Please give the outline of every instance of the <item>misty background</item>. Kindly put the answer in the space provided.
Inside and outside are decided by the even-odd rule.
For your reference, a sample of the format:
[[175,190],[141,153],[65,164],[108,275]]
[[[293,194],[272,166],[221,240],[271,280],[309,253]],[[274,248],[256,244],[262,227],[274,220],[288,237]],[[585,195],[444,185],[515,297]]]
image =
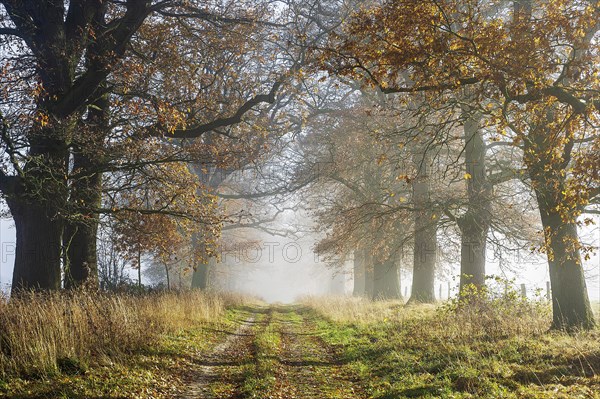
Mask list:
[[[221,261],[213,271],[214,289],[244,293],[257,296],[268,302],[291,303],[303,296],[332,294],[339,295],[352,295],[352,258],[347,259],[342,266],[333,266],[314,252],[314,247],[319,238],[316,234],[307,232],[298,238],[276,236],[257,229],[238,229],[223,234],[224,243],[238,243],[233,248],[220,254]],[[528,296],[533,297],[537,289],[541,295],[545,295],[546,283],[549,279],[546,259],[542,256],[520,252],[509,258],[498,259],[490,248],[487,252],[487,274],[514,281],[516,290],[522,283],[526,285]],[[14,261],[15,230],[11,219],[3,218],[0,222],[1,255],[0,284],[4,293],[9,293]],[[591,301],[600,301],[600,258],[597,251],[584,264],[588,291]],[[459,263],[442,269],[436,279],[436,296],[441,286],[443,300],[448,299],[448,283],[450,283],[452,297],[458,293]],[[285,211],[269,224],[272,231],[284,230],[291,224],[301,225],[311,223],[309,218],[304,211]],[[582,227],[580,233],[583,241],[597,247],[600,243],[600,216],[592,215],[596,225]],[[411,259],[406,259],[403,263],[400,277],[402,293],[410,295],[410,282],[413,274],[409,271]],[[145,263],[143,269],[143,284],[157,284],[162,275],[151,277],[145,271],[149,264]],[[137,271],[126,265],[126,270],[132,282],[136,281]],[[251,244],[241,244],[242,240],[251,239]]]

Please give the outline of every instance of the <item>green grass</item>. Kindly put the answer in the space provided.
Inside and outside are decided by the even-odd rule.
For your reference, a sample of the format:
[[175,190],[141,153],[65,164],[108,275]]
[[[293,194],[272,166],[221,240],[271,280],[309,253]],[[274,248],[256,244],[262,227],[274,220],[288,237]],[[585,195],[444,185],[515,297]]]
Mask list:
[[[357,376],[371,397],[380,399],[403,398],[600,398],[600,390],[600,343],[598,331],[570,335],[546,332],[549,321],[546,305],[521,303],[512,306],[498,303],[489,308],[475,310],[442,308],[436,309],[398,308],[396,303],[388,305],[395,308],[394,315],[381,320],[359,321],[351,317],[345,319],[338,314],[328,314],[322,309],[333,308],[326,305],[320,306],[322,318],[318,322],[324,341],[338,349],[347,368]],[[368,313],[370,305],[380,308],[382,304],[365,304],[364,311]],[[485,316],[477,311],[486,311]]]
[[278,364],[278,360],[279,346],[281,341],[279,332],[276,324],[272,323],[272,319],[278,315],[275,311],[269,310],[263,321],[263,327],[256,334],[254,338],[254,364],[246,369],[242,390],[244,397],[251,398],[262,398],[263,393],[268,392],[273,389],[275,378],[275,370]]
[[280,398],[307,397],[335,399],[348,399],[362,397],[362,389],[354,383],[354,377],[339,363],[336,355],[323,340],[320,325],[324,320],[313,310],[299,306],[277,306],[272,308],[271,316],[266,320],[264,330],[257,334],[255,340],[256,352],[255,356],[256,366],[247,377],[246,383],[245,398]]

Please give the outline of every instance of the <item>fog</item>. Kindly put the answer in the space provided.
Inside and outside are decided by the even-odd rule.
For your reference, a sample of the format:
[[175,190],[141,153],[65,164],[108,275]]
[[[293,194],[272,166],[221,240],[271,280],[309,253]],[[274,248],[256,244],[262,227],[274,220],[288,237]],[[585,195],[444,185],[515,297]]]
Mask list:
[[291,303],[306,295],[350,294],[352,289],[351,260],[333,266],[313,250],[320,236],[318,232],[310,233],[310,219],[302,212],[285,211],[273,221],[263,226],[262,230],[243,228],[223,233],[223,247],[230,249],[222,251],[219,263],[213,272],[213,279],[211,284],[225,291],[233,291],[257,296],[268,302]]

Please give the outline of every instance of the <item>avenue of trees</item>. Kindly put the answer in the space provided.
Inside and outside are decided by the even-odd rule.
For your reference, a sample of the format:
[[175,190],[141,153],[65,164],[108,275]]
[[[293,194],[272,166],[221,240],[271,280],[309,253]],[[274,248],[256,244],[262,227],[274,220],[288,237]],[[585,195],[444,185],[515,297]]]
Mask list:
[[141,269],[144,258],[166,271],[169,287],[173,275],[199,289],[208,288],[210,268],[219,268],[218,253],[228,246],[220,237],[223,229],[254,228],[283,236],[300,232],[273,231],[269,223],[285,210],[307,209],[313,217],[312,229],[322,236],[314,249],[334,263],[354,259],[354,294],[374,298],[400,298],[399,270],[412,270],[411,302],[434,302],[434,280],[445,264],[460,263],[460,290],[463,295],[486,291],[486,252],[533,251],[548,258],[554,329],[594,328],[594,320],[586,288],[583,261],[594,251],[577,234],[600,204],[600,58],[598,43],[600,4],[592,0],[466,0],[303,1],[95,0],[5,0],[0,11],[0,122],[1,151],[0,190],[16,229],[16,254],[11,295],[26,291],[84,287],[96,289],[100,281],[119,282],[127,265]]
[[[493,223],[495,185],[516,177],[529,186],[535,197],[544,239],[538,249],[547,255],[552,290],[553,326],[557,328],[592,327],[594,323],[585,283],[582,260],[591,251],[578,238],[578,227],[587,208],[598,201],[599,136],[597,129],[598,110],[598,54],[597,41],[599,5],[593,1],[561,1],[541,2],[522,0],[513,2],[493,1],[387,1],[362,7],[322,54],[323,63],[334,74],[357,80],[395,98],[418,122],[414,127],[418,132],[411,141],[414,164],[407,180],[411,182],[415,255],[414,280],[416,300],[432,300],[432,289],[429,256],[435,253],[435,228],[430,221],[440,219],[440,212],[456,223],[461,237],[461,286],[483,284],[486,241]],[[460,205],[436,207],[438,189],[433,190],[440,173],[430,170],[445,161],[439,157],[452,150],[453,130],[462,129],[463,143],[456,159],[464,164],[465,193]],[[515,169],[488,165],[486,149],[495,146],[514,147],[512,154],[521,154]],[[394,135],[405,135],[402,128],[394,127]]]

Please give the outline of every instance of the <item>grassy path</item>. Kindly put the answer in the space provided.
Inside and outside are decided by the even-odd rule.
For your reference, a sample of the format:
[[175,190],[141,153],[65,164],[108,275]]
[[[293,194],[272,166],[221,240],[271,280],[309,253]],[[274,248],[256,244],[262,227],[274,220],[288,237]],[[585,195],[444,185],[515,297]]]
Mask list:
[[[224,360],[234,356],[241,351],[245,354],[243,367],[234,362],[213,370],[212,392],[222,392],[220,396],[194,396],[200,398],[319,399],[367,399],[433,398],[472,399],[476,398],[537,399],[563,398],[600,399],[600,358],[596,333],[573,336],[543,332],[532,322],[528,325],[529,331],[515,330],[522,327],[502,309],[493,309],[504,318],[469,325],[467,317],[453,312],[438,311],[432,307],[399,308],[396,304],[364,302],[356,309],[366,315],[362,322],[354,322],[356,315],[335,321],[327,316],[330,309],[304,306],[277,306],[249,309],[260,321],[245,329],[250,332],[247,338],[226,338]],[[345,301],[340,309],[349,310]],[[509,322],[498,325],[507,317]],[[240,313],[241,320],[248,316]]]
[[294,306],[278,306],[267,308],[248,308],[239,315],[237,330],[233,331],[210,353],[202,357],[198,362],[198,368],[188,376],[191,381],[183,399],[202,398],[229,399],[238,398],[260,398],[311,399],[344,398],[349,399],[366,397],[363,392],[338,358],[334,350],[323,341],[313,315],[308,309]]
[[194,362],[195,366],[187,376],[188,386],[181,399],[228,397],[233,398],[239,397],[247,366],[252,363],[254,357],[253,348],[253,342],[256,334],[255,330],[262,322],[260,309],[249,308],[239,311],[231,327],[235,330],[225,332],[225,338],[209,352],[199,356]]
[[324,398],[360,398],[365,396],[356,384],[355,380],[347,371],[344,366],[339,360],[334,350],[323,341],[312,314],[306,308],[288,307],[277,310],[278,317],[274,319],[281,337],[279,356],[279,366],[276,371],[277,380],[273,397],[282,398],[297,398],[301,399]]

